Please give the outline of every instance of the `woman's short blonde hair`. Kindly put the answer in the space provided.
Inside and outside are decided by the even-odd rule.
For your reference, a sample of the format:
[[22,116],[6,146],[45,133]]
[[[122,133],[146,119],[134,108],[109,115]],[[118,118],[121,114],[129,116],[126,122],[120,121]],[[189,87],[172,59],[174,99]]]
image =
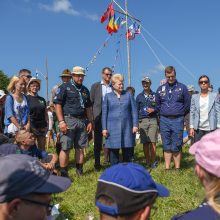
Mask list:
[[15,92],[15,87],[16,83],[17,83],[21,80],[25,82],[23,78],[19,78],[18,76],[13,76],[10,81],[8,86],[7,89],[8,92],[13,93]]
[[123,82],[124,80],[124,78],[122,74],[114,74],[111,79],[111,80],[113,84],[117,81],[119,81]]

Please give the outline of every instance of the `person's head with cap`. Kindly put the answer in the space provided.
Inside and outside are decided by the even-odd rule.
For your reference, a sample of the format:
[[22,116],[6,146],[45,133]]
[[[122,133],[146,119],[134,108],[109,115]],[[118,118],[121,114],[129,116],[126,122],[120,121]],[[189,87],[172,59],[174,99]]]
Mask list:
[[220,214],[220,194],[219,196],[220,188],[220,129],[218,129],[204,136],[197,142],[190,147],[189,152],[190,154],[194,155],[196,164],[195,167],[195,171],[197,175],[205,189],[206,193],[206,198],[207,202],[211,205],[214,210]]
[[190,95],[194,94],[195,90],[194,86],[192,85],[187,85],[187,89]]
[[150,211],[153,204],[158,196],[163,197],[169,196],[169,191],[162,185],[156,183],[145,169],[143,166],[133,163],[123,163],[112,166],[104,171],[99,178],[97,188],[96,194],[95,201],[100,213],[100,219],[103,220],[117,219],[124,220],[124,219],[128,220],[133,219],[144,220],[148,219],[150,215]]
[[21,69],[19,72],[18,76],[20,77],[18,78],[23,78],[24,79],[26,84],[28,84],[28,83],[32,77],[31,72],[29,69]]
[[51,175],[49,171],[45,170],[35,158],[26,155],[20,154],[10,154],[12,155],[4,156],[0,157],[0,168],[1,172],[0,179],[0,220],[45,220],[50,213],[52,207],[51,202],[51,194],[56,193],[62,192],[66,190],[70,187],[71,183],[69,179],[67,178]]
[[147,76],[143,78],[142,81],[142,85],[145,93],[149,93],[150,92],[151,84],[152,83],[150,78]]
[[71,72],[69,69],[64,69],[61,75],[60,76],[62,80],[63,83],[66,83],[70,81],[72,77]]
[[75,66],[75,68],[74,66],[72,70],[71,74],[72,72],[73,81],[78,85],[82,85],[84,78],[85,75],[86,77],[85,70],[84,68],[79,66]]
[[6,96],[6,95],[4,91],[5,90],[0,90],[0,104],[3,104],[5,100]]
[[40,90],[41,82],[41,80],[34,77],[32,77],[28,83],[27,85],[27,89],[26,87],[28,94],[29,94],[33,96],[36,96],[37,95],[39,90]]

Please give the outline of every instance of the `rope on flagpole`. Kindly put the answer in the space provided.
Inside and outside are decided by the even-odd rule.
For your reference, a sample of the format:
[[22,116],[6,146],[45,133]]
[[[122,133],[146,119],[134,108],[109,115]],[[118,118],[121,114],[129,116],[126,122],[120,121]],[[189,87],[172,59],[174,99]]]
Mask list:
[[109,40],[111,36],[112,35],[109,35],[104,42],[100,47],[92,58],[89,62],[85,69],[86,69],[87,72],[89,70],[89,66],[93,64],[96,60],[98,55],[100,55],[102,50],[103,50],[104,47],[106,47]]

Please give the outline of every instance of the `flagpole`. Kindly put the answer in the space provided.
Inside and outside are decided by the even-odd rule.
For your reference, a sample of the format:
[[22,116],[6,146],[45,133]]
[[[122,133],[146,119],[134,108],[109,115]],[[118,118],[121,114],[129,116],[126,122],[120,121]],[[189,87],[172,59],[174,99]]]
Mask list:
[[126,37],[127,47],[127,51],[128,67],[128,86],[131,86],[131,71],[130,64],[131,66],[130,61],[130,49],[128,36],[127,32],[128,34],[128,7],[127,0],[125,0],[125,4],[126,16]]
[[47,105],[49,100],[48,95],[48,67],[47,56],[46,59],[45,65],[46,69],[46,73],[45,75],[46,85],[46,97]]

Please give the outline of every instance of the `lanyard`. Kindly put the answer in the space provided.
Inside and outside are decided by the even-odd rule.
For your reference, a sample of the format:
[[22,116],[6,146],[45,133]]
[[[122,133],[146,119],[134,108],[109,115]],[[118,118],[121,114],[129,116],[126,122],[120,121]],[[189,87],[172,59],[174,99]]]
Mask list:
[[77,91],[78,91],[80,98],[80,104],[82,108],[85,108],[82,95],[81,91],[82,87],[82,86],[79,88],[78,89],[74,82],[72,84]]

